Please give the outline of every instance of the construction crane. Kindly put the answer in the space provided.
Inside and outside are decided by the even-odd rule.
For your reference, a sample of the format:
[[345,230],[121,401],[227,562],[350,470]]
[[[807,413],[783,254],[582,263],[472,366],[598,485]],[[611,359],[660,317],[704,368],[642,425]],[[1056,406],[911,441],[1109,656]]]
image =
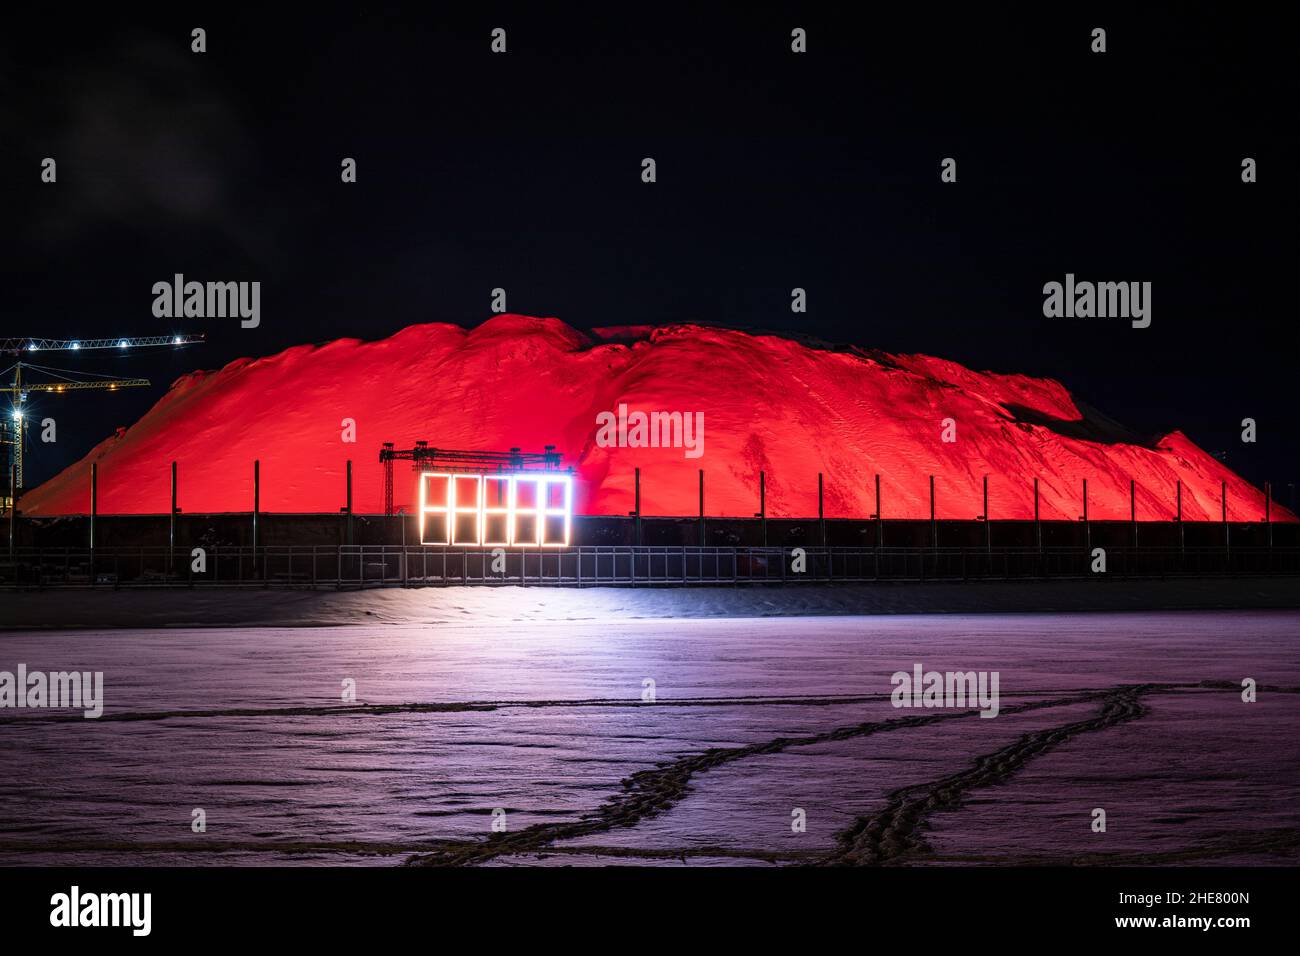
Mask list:
[[[24,486],[23,463],[26,430],[27,426],[25,404],[30,393],[37,392],[57,394],[72,391],[97,390],[115,391],[122,388],[145,387],[151,384],[148,379],[123,377],[59,369],[19,361],[0,373],[0,381],[9,377],[9,384],[0,384],[0,392],[12,395],[9,417],[12,423],[4,442],[13,444],[12,454],[11,495],[16,501],[17,494]],[[203,334],[177,335],[74,340],[39,338],[0,338],[0,353],[27,354],[42,352],[112,349],[123,351],[137,348],[197,344],[204,342]]]
[[0,352],[18,355],[26,352],[49,351],[73,351],[115,349],[122,350],[144,347],[177,346],[203,343],[205,337],[201,334],[172,335],[74,340],[41,338],[0,338]]

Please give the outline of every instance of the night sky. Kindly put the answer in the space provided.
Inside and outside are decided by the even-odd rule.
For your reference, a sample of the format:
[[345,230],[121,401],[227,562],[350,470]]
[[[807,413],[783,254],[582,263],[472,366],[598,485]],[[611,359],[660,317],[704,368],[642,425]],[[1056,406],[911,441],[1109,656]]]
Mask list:
[[[183,372],[337,337],[381,338],[413,322],[486,320],[493,287],[505,288],[510,312],[556,316],[578,327],[695,322],[794,332],[834,342],[943,356],[978,368],[1059,378],[1081,399],[1144,434],[1178,427],[1255,483],[1271,480],[1285,503],[1300,475],[1293,335],[1296,74],[1290,35],[1265,15],[1137,14],[1094,7],[1051,17],[989,10],[949,16],[927,7],[914,20],[853,16],[842,5],[718,13],[657,3],[550,15],[492,5],[461,16],[426,5],[404,14],[369,5],[301,10],[287,20],[259,5],[244,17],[220,11],[10,19],[0,40],[0,207],[3,211],[5,299],[0,334],[78,338],[205,331],[208,345],[151,354],[42,355],[42,365],[152,378],[152,389],[40,399],[32,411],[57,417],[60,442],[31,448],[29,486],[73,462],[116,427],[135,422]],[[178,272],[197,280],[261,280],[262,326],[243,331],[236,320],[157,320],[150,287]],[[1070,272],[1084,280],[1153,282],[1152,327],[1138,330],[1122,319],[1044,319],[1042,285]],[[941,158],[958,160],[958,183],[940,183]],[[358,183],[340,183],[341,158],[357,159]],[[58,160],[58,183],[39,182],[43,157]],[[807,289],[808,313],[790,312],[790,289]],[[1258,444],[1241,443],[1242,418],[1258,420]],[[808,30],[808,53],[789,51],[794,26]],[[490,30],[507,30],[508,53],[490,53]],[[205,27],[209,52],[192,54],[190,30]],[[1106,28],[1108,52],[1090,53],[1091,29]],[[1257,159],[1259,182],[1242,184],[1241,160]],[[641,182],[641,158],[656,159],[658,182]]]

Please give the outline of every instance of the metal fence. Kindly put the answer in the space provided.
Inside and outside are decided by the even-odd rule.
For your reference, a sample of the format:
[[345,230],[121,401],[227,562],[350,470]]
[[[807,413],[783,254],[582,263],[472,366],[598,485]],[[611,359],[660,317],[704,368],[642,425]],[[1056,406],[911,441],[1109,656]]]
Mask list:
[[67,548],[18,549],[12,558],[0,558],[0,586],[26,588],[90,587],[111,588],[156,587],[360,588],[465,585],[567,586],[660,586],[942,580],[1010,580],[1075,577],[1136,577],[1300,574],[1300,548],[1106,548],[1104,573],[1094,569],[1093,553],[1074,548],[819,548],[590,546],[551,550],[466,549],[411,546],[360,546],[316,547],[212,547],[198,554],[190,550],[140,547],[87,549]]

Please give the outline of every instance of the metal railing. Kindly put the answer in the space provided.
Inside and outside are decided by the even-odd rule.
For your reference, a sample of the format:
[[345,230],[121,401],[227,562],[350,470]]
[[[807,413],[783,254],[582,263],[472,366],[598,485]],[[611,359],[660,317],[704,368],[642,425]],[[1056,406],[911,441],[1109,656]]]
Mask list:
[[390,545],[319,547],[209,547],[198,556],[192,550],[143,547],[17,549],[12,559],[0,556],[0,586],[24,588],[93,587],[105,588],[176,587],[346,588],[469,585],[563,586],[656,586],[942,580],[1016,580],[1050,578],[1281,575],[1300,575],[1300,548],[1107,548],[1105,574],[1093,570],[1094,556],[1078,548],[837,548],[590,546],[551,550],[469,549]]

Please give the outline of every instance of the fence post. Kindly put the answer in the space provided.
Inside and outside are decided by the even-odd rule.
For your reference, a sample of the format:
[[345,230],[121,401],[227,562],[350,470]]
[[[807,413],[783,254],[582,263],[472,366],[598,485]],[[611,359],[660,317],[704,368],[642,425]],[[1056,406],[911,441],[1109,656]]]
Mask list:
[[252,560],[255,572],[258,564],[257,554],[258,540],[258,514],[260,507],[260,460],[254,460],[254,492],[252,518]]
[[15,560],[17,499],[16,490],[16,461],[11,461],[10,476],[10,492],[9,537],[9,554],[11,562]]
[[881,503],[881,488],[880,473],[875,473],[875,495],[877,526],[877,578],[878,572],[879,551],[883,546],[883,511]]
[[703,548],[706,544],[705,510],[704,495],[704,473],[703,469],[699,469],[699,545]]
[[824,498],[823,475],[820,471],[818,474],[818,509],[820,532],[821,546],[824,550],[827,546],[827,540],[826,527],[824,515]]
[[937,554],[937,527],[935,503],[935,476],[930,474],[929,479],[930,518],[932,528],[932,548]]
[[1135,479],[1130,478],[1130,517],[1132,529],[1132,541],[1135,553],[1138,546],[1138,529],[1136,516],[1135,493]]
[[1225,561],[1230,561],[1230,528],[1228,523],[1228,519],[1226,497],[1226,480],[1221,480],[1221,513],[1224,536],[1225,554]]
[[768,543],[766,514],[765,497],[765,473],[761,470],[759,474],[760,480],[760,511],[759,515],[761,522],[762,546],[766,548]]
[[177,503],[177,463],[174,459],[171,463],[171,499],[169,517],[168,574],[172,573],[174,569],[175,534]]
[[1040,514],[1039,480],[1036,476],[1033,480],[1034,498],[1034,518],[1036,531],[1037,545],[1037,550],[1041,556],[1043,550],[1042,529]]
[[983,492],[983,515],[986,531],[986,552],[991,555],[991,524],[988,503],[988,476],[984,475],[982,480]]
[[1265,521],[1267,529],[1267,545],[1271,552],[1273,545],[1273,533],[1271,519],[1271,482],[1265,482]]
[[1085,529],[1085,551],[1087,556],[1091,557],[1091,545],[1090,526],[1088,510],[1087,483],[1087,478],[1082,479],[1083,512],[1082,519]]
[[346,462],[346,543],[350,545],[354,544],[353,515],[353,494],[352,471],[352,462],[349,458]]
[[[1182,487],[1181,478],[1176,483],[1177,501],[1177,522],[1179,531],[1180,549],[1180,558],[1185,558],[1185,532],[1183,523],[1182,506]],[[1185,571],[1185,561],[1183,561],[1181,569]]]
[[97,463],[91,463],[91,490],[89,535],[90,567],[90,582],[92,586],[96,583],[95,564],[96,534],[97,502]]
[[[636,532],[636,544],[639,549],[641,545],[641,472],[640,468],[634,468],[634,477],[636,477],[636,490],[637,494],[636,503],[636,513],[637,517]],[[523,561],[522,557],[519,561]]]

